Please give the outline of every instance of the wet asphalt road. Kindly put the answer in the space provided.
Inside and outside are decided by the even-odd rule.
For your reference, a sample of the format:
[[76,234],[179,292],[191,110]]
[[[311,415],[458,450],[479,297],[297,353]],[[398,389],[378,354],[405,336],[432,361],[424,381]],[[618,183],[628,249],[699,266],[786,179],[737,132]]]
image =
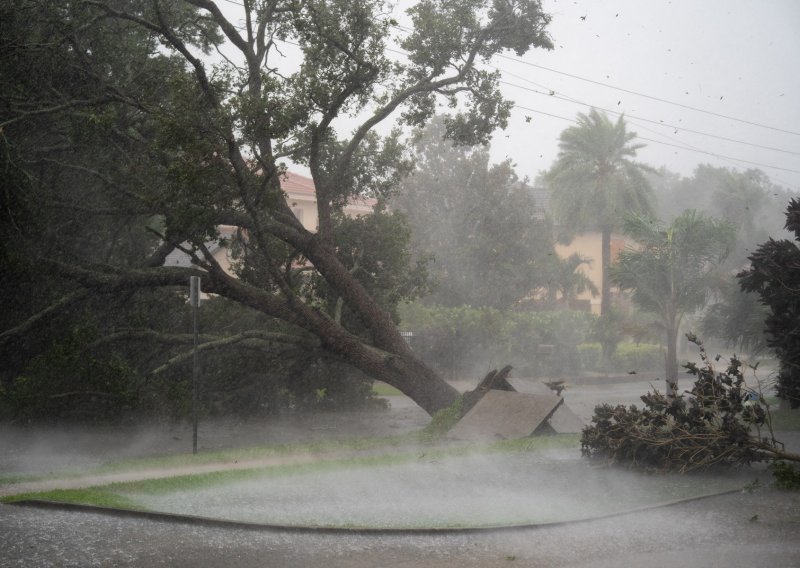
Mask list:
[[487,567],[504,566],[597,568],[614,566],[751,568],[764,565],[773,568],[800,566],[800,495],[764,489],[751,494],[735,494],[607,519],[554,527],[489,534],[462,534],[443,536],[373,536],[307,535],[202,527],[67,511],[44,511],[26,507],[0,505],[0,566],[45,567],[101,567],[110,566],[162,567],[260,567],[356,568],[379,567]]
[[[422,536],[313,535],[197,526],[79,512],[41,510],[27,507],[0,505],[0,567],[59,567],[134,566],[151,567],[258,566],[327,568],[350,567],[488,567],[503,566],[597,568],[626,566],[741,567],[767,566],[776,568],[800,566],[800,494],[763,488],[755,492],[721,496],[660,509],[581,523],[513,532]],[[597,402],[635,403],[648,388],[647,382],[636,381],[619,384],[574,385],[566,391],[565,400],[579,416],[586,417]],[[415,427],[426,418],[397,399],[389,421],[394,431]]]

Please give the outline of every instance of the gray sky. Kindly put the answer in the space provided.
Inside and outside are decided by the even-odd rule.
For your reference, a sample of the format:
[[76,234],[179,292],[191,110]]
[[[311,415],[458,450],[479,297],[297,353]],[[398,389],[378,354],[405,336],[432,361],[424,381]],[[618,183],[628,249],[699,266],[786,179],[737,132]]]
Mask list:
[[[573,123],[541,112],[573,120],[578,112],[587,112],[590,108],[577,102],[625,114],[630,128],[649,146],[638,153],[641,161],[689,176],[698,163],[745,169],[753,166],[763,170],[777,184],[800,191],[800,52],[800,2],[793,0],[773,0],[758,2],[751,0],[544,0],[544,9],[554,17],[549,30],[556,46],[554,51],[532,50],[519,61],[495,58],[495,65],[504,72],[505,88],[506,95],[517,103],[509,129],[496,135],[492,144],[495,161],[510,157],[517,165],[518,173],[532,177],[552,164],[558,153],[558,134]],[[713,113],[794,133],[792,134],[718,116]],[[669,102],[709,111],[702,113]],[[727,141],[720,138],[739,140],[756,146]],[[691,133],[688,129],[720,137]]]
[[[699,163],[741,169],[760,168],[777,184],[800,192],[800,53],[800,0],[543,0],[544,10],[553,17],[549,30],[556,47],[552,51],[532,50],[523,57],[495,57],[491,63],[502,71],[505,95],[516,103],[508,129],[496,133],[491,147],[494,161],[511,158],[520,176],[533,178],[557,159],[559,135],[580,112],[588,112],[590,106],[624,113],[630,130],[636,132],[647,146],[639,152],[640,161],[689,176]],[[234,22],[241,20],[240,0],[222,0],[218,2]],[[289,63],[297,47],[283,44],[281,50]],[[342,133],[357,123],[346,120],[336,126]],[[396,13],[413,4],[413,0],[399,0]],[[403,25],[410,20],[398,14],[397,18]]]

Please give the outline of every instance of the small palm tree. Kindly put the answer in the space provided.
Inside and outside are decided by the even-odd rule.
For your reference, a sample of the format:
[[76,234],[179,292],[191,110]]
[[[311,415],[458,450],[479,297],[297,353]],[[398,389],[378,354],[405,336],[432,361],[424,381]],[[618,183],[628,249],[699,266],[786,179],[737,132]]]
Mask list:
[[602,238],[601,251],[602,284],[601,289],[601,316],[608,313],[610,305],[608,270],[611,263],[611,233],[618,228],[625,213],[652,213],[652,190],[644,174],[652,169],[634,161],[637,151],[644,145],[631,143],[637,134],[627,131],[623,116],[613,123],[605,114],[593,109],[587,114],[578,114],[577,126],[567,128],[560,136],[560,153],[545,178],[552,192],[552,205],[555,218],[559,222],[563,236],[570,238],[580,231],[599,230]]
[[637,246],[624,249],[611,271],[611,278],[622,290],[631,290],[633,303],[641,309],[654,314],[666,337],[667,348],[665,373],[668,395],[676,395],[678,370],[677,355],[677,342],[678,332],[684,315],[694,312],[705,305],[711,291],[719,286],[721,279],[719,267],[729,253],[735,241],[735,230],[727,221],[704,216],[692,210],[686,210],[668,226],[651,217],[632,215],[625,218],[623,231],[637,242]]
[[579,294],[589,291],[593,297],[599,295],[599,290],[590,278],[578,269],[584,264],[589,265],[593,260],[576,253],[564,259],[556,257],[552,272],[552,278],[549,283],[549,294],[553,302],[560,293],[562,302],[568,306],[572,304]]

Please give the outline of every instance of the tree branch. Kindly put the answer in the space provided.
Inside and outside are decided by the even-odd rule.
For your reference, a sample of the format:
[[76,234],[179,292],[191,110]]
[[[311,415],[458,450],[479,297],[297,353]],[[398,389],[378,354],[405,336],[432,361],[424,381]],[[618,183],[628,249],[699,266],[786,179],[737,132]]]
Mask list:
[[[220,27],[225,35],[237,49],[239,49],[248,61],[249,65],[255,59],[255,55],[250,44],[242,38],[235,27],[228,21],[214,2],[209,0],[184,0],[188,3],[200,8],[207,10],[212,16],[214,20]],[[248,13],[248,23],[249,21],[249,10],[244,6]]]
[[4,345],[12,339],[27,333],[37,326],[46,323],[50,320],[58,315],[64,310],[86,299],[90,294],[89,290],[82,289],[71,292],[46,308],[38,312],[20,324],[10,329],[3,331],[0,335],[0,346]]
[[113,17],[130,21],[142,26],[164,37],[170,45],[184,57],[194,70],[204,95],[214,108],[218,105],[218,100],[209,82],[204,66],[200,60],[193,56],[183,41],[174,34],[172,29],[166,24],[160,11],[158,0],[153,0],[153,5],[159,20],[157,24],[142,17],[115,9],[99,0],[83,0],[86,4],[94,6],[106,11],[107,14]]
[[10,119],[0,123],[0,132],[10,125],[34,116],[39,116],[53,114],[72,108],[84,106],[96,106],[115,101],[119,102],[118,97],[106,96],[95,99],[81,100],[74,100],[63,104],[57,105],[51,107],[26,111],[18,109],[12,110],[20,115]]
[[[199,352],[214,350],[237,345],[244,342],[248,342],[250,347],[256,346],[262,348],[268,347],[274,343],[282,343],[302,347],[307,350],[319,349],[319,343],[306,338],[286,334],[255,331],[247,331],[235,336],[220,338],[200,344],[197,348]],[[193,355],[193,349],[174,356],[149,374],[155,375],[160,374],[172,367],[191,359]]]
[[343,153],[333,179],[339,179],[349,167],[356,150],[367,135],[375,126],[387,118],[402,104],[416,94],[440,91],[451,85],[460,83],[474,67],[474,62],[483,44],[482,41],[476,41],[469,53],[467,59],[457,74],[437,81],[433,81],[434,75],[430,75],[418,81],[413,85],[399,92],[387,103],[361,124],[354,134]]

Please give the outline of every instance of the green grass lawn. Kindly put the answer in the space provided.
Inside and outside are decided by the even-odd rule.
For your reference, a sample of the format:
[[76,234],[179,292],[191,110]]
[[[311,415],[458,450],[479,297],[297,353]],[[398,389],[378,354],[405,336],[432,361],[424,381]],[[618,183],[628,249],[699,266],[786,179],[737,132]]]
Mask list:
[[372,388],[373,392],[376,396],[401,396],[404,394],[397,389],[385,383],[379,381],[375,381]]
[[399,442],[410,442],[419,439],[406,436],[391,438],[362,439],[357,441],[260,447],[194,456],[185,454],[142,460],[131,460],[112,464],[84,473],[84,475],[166,468],[185,465],[214,463],[281,454],[306,453],[310,448],[330,450],[358,448],[376,450],[374,454],[357,457],[329,458],[309,463],[260,467],[174,476],[130,482],[116,483],[83,489],[63,489],[21,494],[0,498],[0,502],[11,502],[34,499],[124,508],[139,508],[126,495],[131,493],[146,494],[166,493],[177,490],[188,490],[257,478],[332,471],[358,467],[373,467],[415,462],[419,459],[421,447],[427,460],[478,453],[490,454],[495,453],[531,452],[560,448],[579,448],[579,435],[559,435],[530,438],[475,446],[422,446],[398,447]]
[[288,456],[296,454],[320,454],[355,451],[365,451],[378,448],[393,448],[418,442],[418,433],[384,437],[367,437],[338,440],[320,441],[284,444],[273,444],[213,451],[201,451],[197,454],[185,453],[162,456],[127,459],[97,466],[89,469],[75,470],[66,470],[41,474],[11,475],[0,475],[0,485],[5,485],[50,479],[78,477],[155,469],[166,469],[197,465],[251,461],[278,456]]

